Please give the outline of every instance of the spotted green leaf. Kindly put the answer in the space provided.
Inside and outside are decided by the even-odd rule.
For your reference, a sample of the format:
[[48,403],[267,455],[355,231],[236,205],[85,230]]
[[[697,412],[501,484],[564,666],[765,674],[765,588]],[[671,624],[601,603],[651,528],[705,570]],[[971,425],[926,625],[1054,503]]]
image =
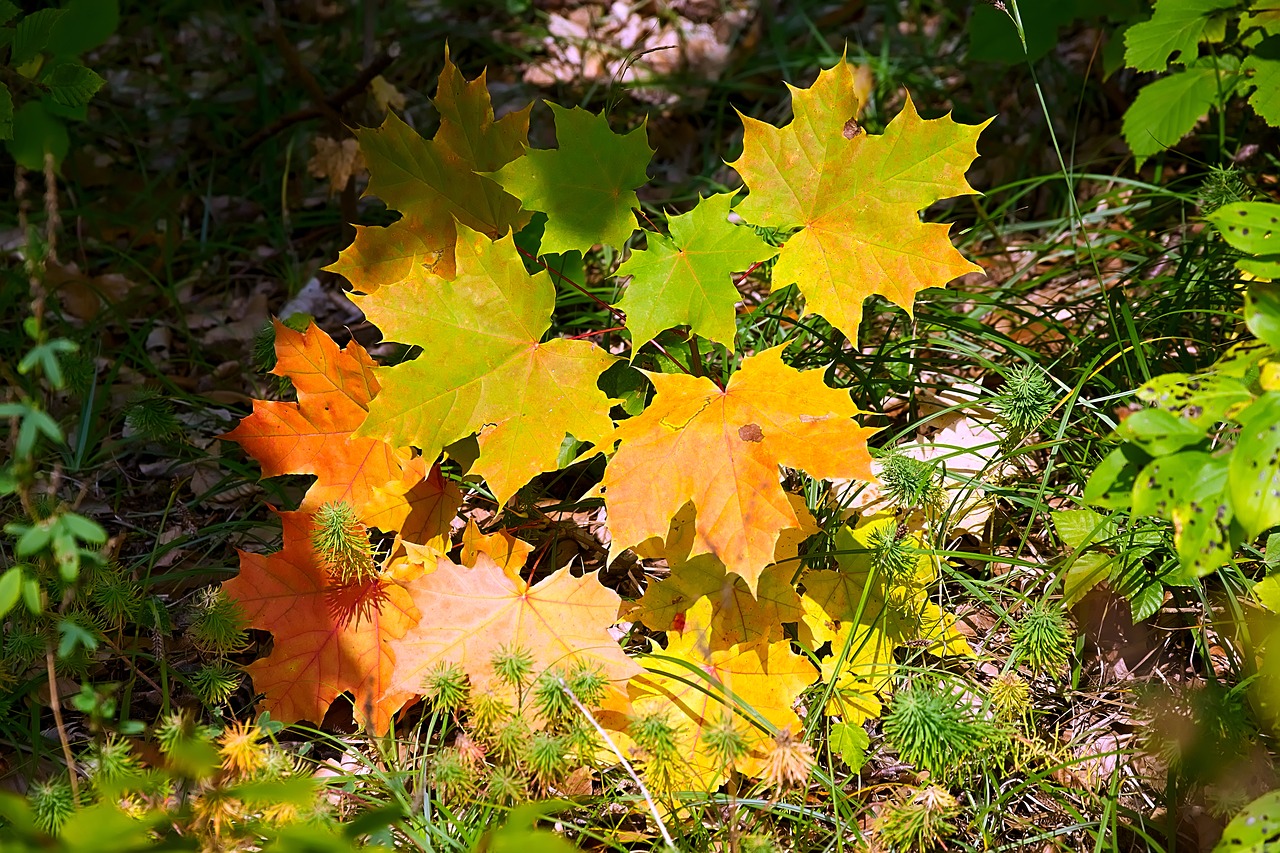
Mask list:
[[1280,848],[1280,789],[1263,795],[1249,804],[1236,815],[1226,827],[1220,840],[1213,849],[1213,853],[1270,853]]
[[1138,476],[1133,486],[1131,512],[1135,516],[1154,516],[1171,521],[1175,509],[1185,500],[1210,458],[1208,453],[1197,451],[1186,451],[1157,459],[1147,465]]
[[1198,374],[1172,373],[1157,376],[1142,386],[1137,393],[1138,399],[1149,406],[1166,410],[1198,428],[1202,431],[1227,418],[1236,410],[1252,401],[1253,396],[1240,378],[1216,373]]
[[1149,408],[1131,414],[1117,428],[1115,434],[1118,438],[1133,442],[1151,455],[1157,457],[1172,454],[1204,441],[1205,431],[1191,422],[1161,408]]
[[1234,545],[1231,531],[1233,516],[1233,505],[1227,494],[1228,460],[1224,458],[1211,458],[1201,469],[1186,494],[1184,502],[1174,509],[1175,544],[1186,580],[1192,577],[1202,577],[1219,569],[1230,560]]
[[1280,392],[1267,392],[1239,415],[1241,429],[1235,450],[1231,455],[1228,482],[1231,504],[1247,538],[1252,539],[1265,530],[1280,523]]

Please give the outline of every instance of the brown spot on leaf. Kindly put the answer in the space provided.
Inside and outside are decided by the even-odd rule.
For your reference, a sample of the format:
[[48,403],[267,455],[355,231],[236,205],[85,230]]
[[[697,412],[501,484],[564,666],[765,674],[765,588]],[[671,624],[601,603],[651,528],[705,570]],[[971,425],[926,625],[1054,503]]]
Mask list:
[[758,424],[750,423],[739,428],[738,433],[739,437],[742,441],[753,442],[759,442],[763,440],[764,436],[762,429]]
[[863,133],[863,129],[856,118],[851,118],[843,125],[842,134],[845,138],[850,140]]

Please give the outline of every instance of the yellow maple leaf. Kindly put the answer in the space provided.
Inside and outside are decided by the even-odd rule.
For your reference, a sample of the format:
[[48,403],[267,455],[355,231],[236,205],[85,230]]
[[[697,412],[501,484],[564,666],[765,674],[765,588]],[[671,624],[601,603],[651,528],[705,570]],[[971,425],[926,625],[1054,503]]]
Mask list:
[[686,613],[683,630],[668,632],[668,646],[640,660],[649,671],[633,678],[628,688],[636,714],[663,714],[676,730],[680,743],[678,754],[684,758],[669,776],[669,783],[682,790],[710,791],[726,780],[728,768],[718,758],[704,735],[707,729],[737,715],[739,729],[745,737],[749,751],[733,768],[747,775],[759,774],[765,744],[772,739],[767,727],[802,732],[804,724],[793,707],[801,692],[817,677],[817,671],[805,657],[792,653],[789,640],[763,644],[741,644],[714,650],[710,643],[712,608],[710,600],[701,597]]

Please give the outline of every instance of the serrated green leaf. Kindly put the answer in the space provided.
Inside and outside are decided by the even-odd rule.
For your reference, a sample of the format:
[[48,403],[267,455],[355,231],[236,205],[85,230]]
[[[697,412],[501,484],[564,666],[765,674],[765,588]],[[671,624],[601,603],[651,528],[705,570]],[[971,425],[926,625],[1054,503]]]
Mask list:
[[1083,494],[1083,500],[1089,505],[1111,509],[1123,509],[1128,507],[1132,499],[1132,488],[1140,471],[1152,458],[1139,448],[1130,444],[1123,444],[1110,452],[1097,466],[1087,482]]
[[866,751],[870,743],[869,735],[862,726],[840,722],[831,725],[829,741],[830,749],[846,764],[850,771],[856,773],[866,764]]
[[1280,574],[1270,574],[1254,584],[1251,591],[1256,600],[1264,607],[1274,613],[1280,613]]
[[539,253],[556,254],[577,250],[585,253],[598,243],[622,247],[637,227],[631,211],[640,204],[634,191],[648,182],[647,167],[654,152],[647,142],[647,128],[645,124],[623,135],[611,130],[606,116],[593,114],[577,107],[569,109],[552,104],[559,148],[553,149],[527,149],[524,156],[487,175],[497,181],[505,191],[518,198],[526,210],[545,212],[548,218]]
[[119,21],[118,0],[71,0],[64,7],[65,13],[52,30],[47,46],[48,51],[56,56],[77,56],[101,45],[117,28]]
[[1115,557],[1099,552],[1085,552],[1070,562],[1063,579],[1063,596],[1061,604],[1064,609],[1069,609],[1077,603],[1093,588],[1108,577]]
[[732,194],[722,194],[700,199],[691,212],[669,218],[670,238],[649,231],[647,249],[634,252],[617,270],[616,276],[634,276],[617,308],[625,312],[632,337],[632,354],[666,328],[687,324],[694,333],[733,349],[736,334],[735,305],[740,298],[732,276],[778,253],[778,249],[765,243],[752,229],[731,224],[728,219]]
[[27,15],[18,22],[14,32],[12,50],[9,62],[11,66],[16,67],[24,65],[39,55],[46,47],[55,26],[64,13],[62,9],[43,9]]
[[69,63],[56,66],[45,81],[50,89],[50,95],[57,104],[67,107],[77,107],[85,105],[102,86],[105,82],[102,77],[83,65]]
[[1106,541],[1116,535],[1117,530],[1114,522],[1106,516],[1088,509],[1058,511],[1051,513],[1051,520],[1055,530],[1069,550],[1077,551],[1091,545]]
[[0,0],[0,24],[6,24],[14,18],[21,10],[17,5],[7,0]]
[[1140,71],[1164,71],[1171,62],[1187,64],[1198,57],[1198,44],[1206,35],[1206,31],[1221,24],[1214,21],[1214,13],[1237,6],[1236,0],[1158,0],[1152,18],[1129,27],[1125,34],[1126,64]]
[[1232,92],[1237,75],[1228,57],[1221,57],[1214,61],[1203,62],[1155,81],[1141,89],[1124,115],[1122,134],[1136,157],[1138,167],[1150,156],[1175,145],[1193,129],[1200,118]]
[[1137,478],[1133,488],[1131,511],[1134,516],[1152,516],[1172,521],[1174,509],[1185,500],[1210,457],[1208,453],[1196,451],[1187,451],[1156,459],[1146,466]]
[[1241,70],[1247,76],[1247,83],[1253,86],[1254,90],[1249,99],[1250,104],[1261,118],[1273,127],[1280,127],[1280,36],[1271,36],[1256,46],[1242,64]]
[[1236,446],[1231,456],[1228,479],[1231,506],[1248,539],[1252,539],[1265,530],[1280,523],[1280,392],[1267,392],[1238,416],[1241,426]]

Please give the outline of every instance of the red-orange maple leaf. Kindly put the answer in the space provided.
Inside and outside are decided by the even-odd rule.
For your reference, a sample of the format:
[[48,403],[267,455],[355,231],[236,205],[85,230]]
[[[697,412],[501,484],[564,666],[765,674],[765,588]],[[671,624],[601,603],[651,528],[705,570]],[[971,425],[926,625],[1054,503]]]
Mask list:
[[241,574],[224,585],[224,590],[243,607],[251,627],[271,632],[274,644],[270,655],[247,666],[256,690],[265,695],[264,704],[274,717],[287,723],[305,720],[319,724],[330,704],[345,691],[353,694],[355,715],[376,733],[386,733],[392,715],[404,705],[414,692],[390,690],[395,654],[392,646],[419,620],[420,612],[411,599],[412,582],[406,588],[383,578],[347,588],[333,584],[310,546],[311,514],[304,512],[282,512],[283,550],[267,556],[240,551]]
[[344,501],[352,505],[363,520],[385,512],[407,514],[403,493],[415,483],[406,481],[404,467],[410,458],[408,450],[397,450],[383,440],[351,435],[366,417],[369,404],[379,389],[371,356],[354,340],[340,351],[330,336],[312,324],[304,333],[275,322],[277,362],[272,373],[289,378],[297,392],[298,402],[254,400],[253,412],[223,438],[237,442],[260,463],[265,478],[287,474],[311,474],[317,476],[298,509],[311,512],[328,502]]

